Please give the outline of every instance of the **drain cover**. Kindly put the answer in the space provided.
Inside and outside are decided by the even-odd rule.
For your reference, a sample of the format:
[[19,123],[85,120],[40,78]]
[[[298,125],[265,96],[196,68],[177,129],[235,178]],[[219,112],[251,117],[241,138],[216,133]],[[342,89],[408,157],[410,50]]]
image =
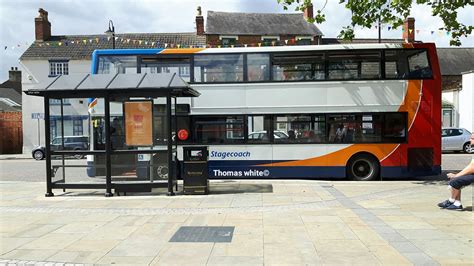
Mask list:
[[219,227],[221,226],[182,226],[173,236],[168,242],[231,242],[235,226]]

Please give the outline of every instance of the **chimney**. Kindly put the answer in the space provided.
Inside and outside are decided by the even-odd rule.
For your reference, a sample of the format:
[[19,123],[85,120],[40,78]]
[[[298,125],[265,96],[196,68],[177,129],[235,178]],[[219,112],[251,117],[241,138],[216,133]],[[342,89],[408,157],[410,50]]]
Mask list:
[[19,71],[17,67],[11,67],[11,70],[9,70],[9,81],[13,82],[17,82],[21,83],[21,71]]
[[204,35],[204,19],[202,15],[201,5],[197,7],[196,24],[196,31],[197,35]]
[[305,7],[304,12],[304,17],[306,20],[311,19],[313,19],[313,7],[312,3],[310,3]]
[[407,17],[405,21],[403,26],[403,30],[402,37],[406,43],[411,43],[415,41],[415,19],[411,17]]
[[35,38],[37,42],[42,42],[48,40],[51,36],[51,24],[48,20],[48,12],[41,8],[40,7],[38,11],[39,13],[38,17],[35,18]]

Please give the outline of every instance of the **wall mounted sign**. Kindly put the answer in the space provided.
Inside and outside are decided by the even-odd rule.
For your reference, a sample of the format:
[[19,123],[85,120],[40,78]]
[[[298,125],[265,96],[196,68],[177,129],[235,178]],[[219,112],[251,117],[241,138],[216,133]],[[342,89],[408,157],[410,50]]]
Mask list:
[[126,138],[126,145],[131,146],[152,146],[153,142],[152,103],[151,101],[135,101],[131,102],[126,102],[124,103]]

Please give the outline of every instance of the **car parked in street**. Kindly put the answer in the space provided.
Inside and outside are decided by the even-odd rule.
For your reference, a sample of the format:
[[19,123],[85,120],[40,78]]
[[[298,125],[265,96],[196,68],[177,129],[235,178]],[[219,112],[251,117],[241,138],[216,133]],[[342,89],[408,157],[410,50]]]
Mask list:
[[[253,132],[248,135],[248,139],[251,140],[268,140],[268,136],[267,131],[256,131],[258,132]],[[288,134],[282,131],[275,130],[274,133],[274,138],[277,139],[286,139],[288,138]]]
[[[62,148],[62,137],[57,137],[53,138],[50,146],[52,151],[61,150],[67,151],[82,150],[88,150],[89,146],[89,138],[86,136],[64,136],[64,148]],[[37,160],[43,160],[46,155],[46,148],[43,146],[36,146],[32,151],[32,157]],[[78,159],[83,158],[83,154],[78,154],[73,156]]]
[[471,132],[463,128],[457,128],[452,127],[448,128],[442,128],[442,151],[462,151],[466,153],[473,153],[474,151],[473,147],[471,147],[470,140]]

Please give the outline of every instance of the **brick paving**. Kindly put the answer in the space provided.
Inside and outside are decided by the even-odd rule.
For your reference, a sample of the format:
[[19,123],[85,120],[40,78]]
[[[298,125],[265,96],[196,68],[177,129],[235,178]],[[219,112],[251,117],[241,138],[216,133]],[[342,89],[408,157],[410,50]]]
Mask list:
[[[108,198],[103,196],[103,191],[85,190],[54,191],[56,197],[44,198],[45,183],[41,182],[0,182],[0,265],[87,265],[110,264],[155,265],[169,264],[220,265],[240,264],[246,265],[313,265],[317,264],[404,265],[434,265],[471,264],[474,259],[472,200],[473,193],[472,186],[463,189],[464,212],[440,210],[435,204],[448,196],[445,182],[395,181],[369,182],[285,180],[234,181],[211,181],[211,195],[168,197],[165,190],[155,189],[152,194],[133,194]],[[231,226],[235,228],[231,243],[181,243],[169,241],[181,226]]]

